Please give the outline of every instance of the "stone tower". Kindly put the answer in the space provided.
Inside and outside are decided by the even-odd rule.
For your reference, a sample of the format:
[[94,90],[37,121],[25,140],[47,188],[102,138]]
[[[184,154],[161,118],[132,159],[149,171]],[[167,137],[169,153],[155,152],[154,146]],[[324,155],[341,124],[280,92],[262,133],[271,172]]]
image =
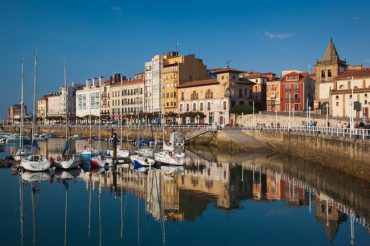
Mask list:
[[[322,61],[317,61],[315,65],[316,74],[315,87],[315,101],[319,101],[319,108],[317,111],[322,113],[326,113],[326,108],[329,103],[329,100],[331,91],[334,87],[334,78],[340,74],[347,70],[347,65],[345,60],[340,60],[338,53],[333,42],[332,37],[330,40]],[[328,109],[331,109],[330,104]]]

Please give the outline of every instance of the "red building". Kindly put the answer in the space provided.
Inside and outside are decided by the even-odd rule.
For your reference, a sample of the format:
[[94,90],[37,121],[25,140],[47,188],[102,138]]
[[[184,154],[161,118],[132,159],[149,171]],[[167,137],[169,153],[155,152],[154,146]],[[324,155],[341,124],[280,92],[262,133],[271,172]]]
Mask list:
[[299,112],[306,111],[308,106],[313,107],[313,101],[315,88],[314,87],[314,81],[308,73],[302,73],[292,72],[287,74],[282,78],[281,83],[280,89],[281,99],[280,107],[282,112],[287,112],[292,111]]

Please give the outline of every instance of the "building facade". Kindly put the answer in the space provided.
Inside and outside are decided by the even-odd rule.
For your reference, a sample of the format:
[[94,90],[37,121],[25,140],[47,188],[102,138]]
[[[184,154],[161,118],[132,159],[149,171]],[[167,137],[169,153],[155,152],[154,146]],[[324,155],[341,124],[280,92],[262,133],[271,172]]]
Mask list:
[[46,95],[44,96],[38,100],[38,118],[39,118],[44,121],[45,120],[47,116],[48,106],[48,96]]
[[76,91],[76,116],[80,118],[85,118],[89,116],[96,118],[100,116],[101,108],[101,103],[102,85],[102,79],[87,79],[85,85],[80,89]]
[[266,95],[266,110],[269,111],[276,112],[280,112],[281,110],[280,106],[281,96],[280,92],[281,88],[280,86],[281,82],[280,79],[275,79],[277,80],[272,80],[267,82],[266,85],[267,90]]
[[300,112],[306,110],[307,106],[312,107],[315,89],[315,83],[308,73],[299,73],[293,72],[287,74],[282,78],[280,86],[281,93],[281,97],[280,110],[283,112],[287,112],[291,111]]
[[321,61],[317,61],[315,65],[315,72],[316,76],[315,81],[315,109],[316,113],[325,113],[330,100],[330,92],[334,87],[334,78],[347,70],[347,64],[345,60],[341,60],[335,47],[331,38],[323,58]]
[[[21,104],[15,104],[8,107],[8,121],[12,122],[13,123],[17,121],[18,122],[20,121],[22,113],[22,108]],[[23,117],[26,118],[27,118],[27,107],[24,103],[23,105]]]
[[351,110],[353,116],[359,118],[367,118],[367,120],[369,116],[370,100],[370,68],[361,68],[359,69],[348,70],[335,78],[335,82],[334,87],[330,95],[331,99],[329,104],[332,108],[331,112],[333,116],[340,117],[351,117]]
[[229,114],[231,107],[238,105],[249,104],[252,97],[252,87],[256,84],[252,82],[239,77],[239,74],[243,72],[229,68],[220,68],[211,70],[213,79],[199,80],[186,82],[178,86],[178,111],[180,115],[180,120],[182,124],[191,123],[201,123],[221,125],[221,126],[232,123],[233,119],[231,119]]
[[170,52],[166,54],[166,59],[163,60],[163,67],[161,71],[161,110],[163,113],[170,112],[176,112],[178,104],[177,97],[178,99],[177,86],[189,81],[207,79],[209,78],[209,74],[206,67],[201,59],[196,58],[194,54],[184,56],[180,56],[178,52]]
[[150,61],[145,63],[145,75],[144,79],[145,79],[144,83],[145,87],[144,92],[144,112],[149,113],[161,112],[161,70],[162,70],[164,55],[156,55]]
[[133,78],[135,79],[128,78],[130,79],[125,79],[120,82],[112,83],[110,86],[110,98],[111,118],[118,120],[127,118],[131,119],[135,119],[140,113],[144,112],[144,78]]

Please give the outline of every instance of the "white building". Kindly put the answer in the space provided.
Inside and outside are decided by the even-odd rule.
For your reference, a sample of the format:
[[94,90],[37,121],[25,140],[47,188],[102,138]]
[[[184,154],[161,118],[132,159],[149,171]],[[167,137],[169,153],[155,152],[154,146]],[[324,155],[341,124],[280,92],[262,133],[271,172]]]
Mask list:
[[103,82],[102,80],[102,76],[101,78],[87,79],[86,81],[86,85],[81,89],[76,91],[76,116],[82,118],[88,116],[94,116],[99,117],[101,109],[101,102],[102,86],[101,86]]
[[160,91],[161,87],[161,70],[162,70],[164,55],[156,55],[150,61],[145,63],[145,83],[144,81],[145,86],[144,93],[145,97],[144,106],[144,112],[150,113],[157,112],[161,112],[161,95]]
[[67,99],[68,111],[68,116],[70,117],[74,117],[76,113],[76,109],[75,105],[76,99],[76,90],[82,88],[82,86],[77,84],[73,84],[72,86],[67,86],[67,91],[65,86],[60,87],[60,89],[58,93],[51,94],[47,95],[47,118],[51,119],[65,118],[66,110],[66,101]]
[[[332,106],[332,111],[333,116],[340,117],[350,117],[352,107],[352,116],[359,118],[369,118],[370,98],[370,68],[359,68],[361,69],[348,70],[335,78],[334,89],[330,92],[331,102],[328,104]],[[357,104],[357,110],[354,109],[354,104]],[[353,96],[351,95],[353,90]]]

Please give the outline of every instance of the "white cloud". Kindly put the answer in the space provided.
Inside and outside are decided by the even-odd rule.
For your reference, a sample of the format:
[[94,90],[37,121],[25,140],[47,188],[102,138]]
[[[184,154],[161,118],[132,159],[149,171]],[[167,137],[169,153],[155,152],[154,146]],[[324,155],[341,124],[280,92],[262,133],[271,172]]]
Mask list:
[[273,39],[285,39],[290,37],[294,35],[291,33],[275,33],[265,32],[265,35],[270,38]]
[[122,14],[122,10],[121,7],[117,6],[113,6],[112,5],[111,10],[120,15]]

